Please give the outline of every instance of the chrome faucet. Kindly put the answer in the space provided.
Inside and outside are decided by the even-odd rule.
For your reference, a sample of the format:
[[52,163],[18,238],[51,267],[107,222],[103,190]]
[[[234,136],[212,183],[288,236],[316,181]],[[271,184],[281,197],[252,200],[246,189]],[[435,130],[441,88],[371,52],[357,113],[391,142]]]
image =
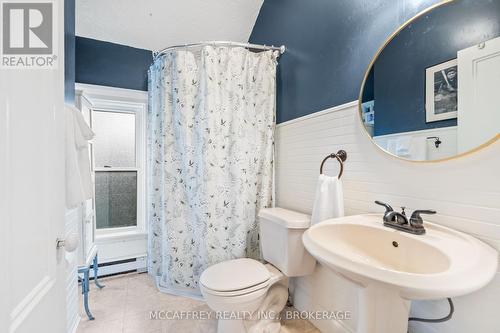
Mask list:
[[402,213],[394,211],[392,207],[388,204],[384,203],[380,201],[375,201],[376,204],[383,206],[386,210],[383,217],[384,225],[385,226],[396,229],[401,231],[419,235],[425,234],[425,229],[423,225],[423,221],[420,214],[436,214],[436,211],[432,210],[415,210],[412,214],[409,220],[408,219],[405,212],[405,207],[401,207],[402,209]]

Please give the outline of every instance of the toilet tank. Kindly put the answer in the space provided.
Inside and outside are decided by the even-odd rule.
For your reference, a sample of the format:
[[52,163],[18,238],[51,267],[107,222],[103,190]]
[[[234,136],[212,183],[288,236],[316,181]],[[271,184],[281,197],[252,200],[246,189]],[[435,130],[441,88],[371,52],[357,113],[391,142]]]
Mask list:
[[310,216],[308,215],[281,208],[266,208],[260,210],[259,215],[260,239],[263,258],[281,271],[285,275],[289,277],[308,275],[312,273],[316,264],[316,260],[308,253],[303,244],[302,239],[302,235],[310,227]]

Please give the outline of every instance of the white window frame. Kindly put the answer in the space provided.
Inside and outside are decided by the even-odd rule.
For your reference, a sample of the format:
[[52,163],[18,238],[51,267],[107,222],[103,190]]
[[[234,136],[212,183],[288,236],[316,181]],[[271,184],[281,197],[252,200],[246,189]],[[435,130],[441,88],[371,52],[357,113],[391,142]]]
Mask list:
[[[136,117],[136,167],[107,168],[101,167],[95,167],[95,162],[93,156],[93,146],[91,146],[93,176],[95,181],[94,171],[137,171],[137,225],[130,227],[122,227],[102,229],[97,229],[94,222],[94,230],[97,243],[114,243],[126,240],[131,240],[135,239],[142,240],[147,238],[146,197],[146,124],[147,100],[147,92],[125,89],[84,84],[76,84],[76,89],[77,107],[83,98],[91,106],[90,116],[92,116],[92,111],[107,112],[134,113]],[[128,255],[121,253],[117,257],[138,256],[144,253],[136,253]],[[93,206],[95,207],[95,196],[93,202]],[[95,221],[95,210],[94,208],[94,221]],[[112,252],[124,252],[114,250]]]

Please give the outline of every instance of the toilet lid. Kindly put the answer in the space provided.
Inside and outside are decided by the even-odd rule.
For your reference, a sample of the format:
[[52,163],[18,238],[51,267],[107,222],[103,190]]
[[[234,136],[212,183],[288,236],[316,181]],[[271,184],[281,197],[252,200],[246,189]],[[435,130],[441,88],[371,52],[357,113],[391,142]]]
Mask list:
[[226,292],[239,290],[249,288],[263,283],[270,279],[271,275],[264,264],[252,259],[242,258],[222,262],[209,267],[203,272],[200,278],[200,283],[208,289],[215,291]]

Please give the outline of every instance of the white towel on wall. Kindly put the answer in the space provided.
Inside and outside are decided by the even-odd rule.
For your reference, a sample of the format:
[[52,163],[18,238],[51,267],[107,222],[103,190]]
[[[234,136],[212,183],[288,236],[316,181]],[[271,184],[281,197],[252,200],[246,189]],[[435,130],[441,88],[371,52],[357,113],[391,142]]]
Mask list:
[[418,137],[416,136],[412,138],[411,149],[411,158],[412,160],[423,161],[427,160],[427,141],[426,137]]
[[401,137],[398,137],[397,140],[396,151],[396,155],[402,157],[410,157],[411,154],[412,138],[411,136],[405,136]]
[[386,150],[392,154],[396,155],[398,141],[396,140],[398,139],[390,138],[387,141],[386,146]]
[[315,224],[330,218],[340,217],[344,216],[344,204],[342,184],[341,180],[336,176],[332,177],[321,174],[318,179],[318,181],[313,208],[311,219],[311,225]]
[[66,105],[66,197],[66,205],[68,209],[72,208],[88,199],[92,198],[93,194],[93,188],[88,145],[88,141],[94,137],[94,133],[86,123],[80,110],[71,105]]

